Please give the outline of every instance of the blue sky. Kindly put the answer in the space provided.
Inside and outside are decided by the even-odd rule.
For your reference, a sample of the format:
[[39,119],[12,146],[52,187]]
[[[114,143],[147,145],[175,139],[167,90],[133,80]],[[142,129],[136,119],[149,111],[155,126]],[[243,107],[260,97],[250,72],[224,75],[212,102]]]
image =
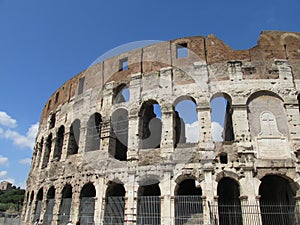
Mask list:
[[235,49],[248,49],[255,45],[260,32],[264,30],[274,30],[299,31],[300,12],[300,0],[281,1],[277,0],[227,1],[209,1],[191,0],[181,1],[175,0],[171,1],[115,0],[104,1],[94,0],[53,0],[49,1],[33,0],[0,0],[0,74],[1,78],[0,99],[0,180],[11,180],[15,185],[24,187],[29,170],[29,164],[32,153],[32,145],[42,109],[50,95],[67,80],[86,68],[101,55],[117,46],[131,42],[145,40],[168,40],[180,37],[189,36],[214,34]]

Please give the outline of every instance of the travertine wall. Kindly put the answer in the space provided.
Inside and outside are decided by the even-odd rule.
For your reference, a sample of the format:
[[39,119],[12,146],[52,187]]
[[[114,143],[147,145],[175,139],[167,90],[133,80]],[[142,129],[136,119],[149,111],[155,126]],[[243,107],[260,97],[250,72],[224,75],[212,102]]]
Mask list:
[[[54,186],[55,194],[52,224],[60,224],[59,215],[61,205],[63,188],[68,184],[72,186],[72,202],[70,217],[74,222],[79,218],[80,194],[85,184],[92,183],[96,191],[95,199],[94,220],[95,224],[102,224],[104,215],[106,191],[111,182],[123,184],[125,191],[125,224],[136,224],[137,214],[137,200],[139,187],[148,182],[158,183],[160,190],[162,224],[173,224],[174,212],[174,197],[179,186],[186,178],[195,180],[202,191],[204,223],[209,224],[208,203],[216,203],[218,194],[217,192],[218,182],[227,176],[239,184],[240,200],[256,201],[260,194],[259,189],[263,177],[273,174],[283,177],[290,183],[295,197],[299,197],[300,127],[299,104],[297,98],[300,92],[300,33],[272,31],[263,31],[259,37],[258,45],[248,50],[233,50],[214,36],[184,38],[156,44],[121,54],[91,67],[69,80],[51,96],[43,111],[28,180],[22,217],[24,222],[31,223],[37,208],[39,189],[43,192],[40,218],[45,218],[48,190]],[[174,107],[182,99],[192,99],[196,104],[198,118],[199,138],[198,144],[176,144],[176,119]],[[161,138],[159,148],[141,149],[141,115],[143,103],[149,100],[158,103],[161,108]],[[217,96],[224,96],[230,105],[230,114],[234,139],[226,142],[216,143],[212,140],[211,114],[210,101]],[[115,157],[117,135],[111,122],[111,115],[119,109],[125,109],[128,113],[128,141],[126,158],[120,160]],[[95,113],[100,113],[102,122],[99,147],[90,151],[86,151],[88,120]],[[129,102],[114,103],[119,84],[128,86],[130,97]],[[78,151],[74,154],[67,153],[70,144],[69,140],[72,132],[79,132]],[[65,126],[62,147],[59,157],[54,157],[57,151],[57,132],[61,126]],[[178,59],[176,51],[177,44],[186,44],[188,49],[188,57]],[[128,58],[128,69],[119,72],[120,60]],[[71,125],[76,119],[80,120],[79,130],[70,130]],[[83,93],[78,94],[79,80],[84,77]],[[227,154],[228,160],[224,162],[219,158],[222,152]],[[50,121],[55,113],[55,126],[49,127]],[[45,142],[50,135],[52,140],[51,144]]]

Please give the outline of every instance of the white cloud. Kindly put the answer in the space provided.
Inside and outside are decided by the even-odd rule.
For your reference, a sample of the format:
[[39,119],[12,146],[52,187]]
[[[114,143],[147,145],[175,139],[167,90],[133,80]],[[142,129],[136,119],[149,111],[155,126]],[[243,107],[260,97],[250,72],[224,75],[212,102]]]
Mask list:
[[35,143],[35,139],[38,129],[38,123],[31,125],[27,132],[26,131],[26,135],[23,135],[15,131],[9,129],[5,131],[2,135],[5,138],[13,141],[14,144],[22,148],[27,147],[31,149],[33,149],[34,143]]
[[0,171],[0,178],[6,177],[7,173],[7,171]]
[[30,165],[31,163],[31,159],[29,158],[26,158],[19,160],[19,163],[25,165]]
[[3,130],[4,129],[0,128],[0,135],[3,134]]
[[0,156],[0,166],[4,166],[8,165],[8,158],[1,155]]
[[199,135],[198,126],[198,121],[196,121],[191,124],[185,124],[185,128],[186,142],[189,143],[194,143],[198,142]]
[[6,112],[0,111],[0,124],[7,127],[12,128],[16,127],[17,123],[17,121],[9,116]]
[[217,122],[213,122],[211,123],[212,129],[212,135],[213,141],[223,141],[222,135],[223,129],[223,127]]

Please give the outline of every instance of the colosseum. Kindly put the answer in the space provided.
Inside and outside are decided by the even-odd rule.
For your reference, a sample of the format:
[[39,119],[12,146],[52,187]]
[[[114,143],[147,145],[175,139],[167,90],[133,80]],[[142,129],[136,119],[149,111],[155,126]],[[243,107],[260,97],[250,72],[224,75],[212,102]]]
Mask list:
[[[157,43],[128,51],[94,64],[65,83],[53,93],[43,109],[33,154],[22,214],[22,224],[31,224],[38,219],[43,220],[43,225],[66,225],[70,220],[74,224],[78,221],[83,225],[121,225],[184,225],[197,224],[244,225],[260,224],[267,225],[284,224],[289,225],[300,224],[300,117],[299,113],[300,91],[300,32],[262,31],[255,46],[246,50],[234,50],[213,35],[181,38]],[[224,120],[221,139],[214,139],[212,112]],[[224,102],[223,111],[212,105],[217,98]],[[192,125],[188,117],[196,118]],[[193,107],[184,107],[186,102]],[[186,108],[189,113],[180,112]]]

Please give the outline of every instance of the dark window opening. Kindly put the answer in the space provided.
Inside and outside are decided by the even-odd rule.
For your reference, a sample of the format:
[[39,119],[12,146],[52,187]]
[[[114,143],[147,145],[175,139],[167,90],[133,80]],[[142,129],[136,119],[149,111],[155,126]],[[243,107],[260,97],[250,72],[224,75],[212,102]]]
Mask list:
[[100,114],[99,113],[95,113],[89,118],[87,126],[86,139],[86,145],[85,150],[86,152],[90,151],[99,150],[100,146],[100,139],[102,123],[102,118]]
[[218,200],[218,204],[219,220],[220,225],[225,225],[229,224],[236,225],[241,225],[243,224],[241,207],[239,196],[240,198],[239,186],[237,182],[231,178],[225,177],[220,180],[218,184],[217,191],[218,196],[219,196]]
[[83,186],[83,187],[80,194],[80,205],[79,212],[80,224],[94,224],[94,217],[95,203],[96,191],[94,186],[92,183],[88,183]]
[[127,110],[123,109],[119,109],[115,111],[114,111],[111,117],[111,129],[112,137],[110,141],[110,147],[112,151],[111,153],[114,157],[115,158],[122,161],[126,161],[127,160],[128,140],[128,114]]
[[140,186],[138,190],[137,214],[137,224],[140,225],[148,224],[149,225],[160,225],[161,223],[161,207],[160,196],[161,194],[159,186],[156,180],[152,182],[156,182],[152,184],[151,185],[152,181],[148,182],[146,182],[151,184],[145,186]]
[[260,202],[260,206],[262,218],[263,225],[284,224],[291,225],[296,223],[295,218],[290,215],[294,215],[295,205],[294,197],[296,192],[292,190],[289,182],[285,179],[281,177],[274,175],[270,175],[263,178],[259,188]]
[[104,220],[104,225],[119,224],[124,224],[124,220],[125,202],[125,190],[123,185],[113,182],[111,182],[108,187],[106,193],[105,205]]
[[228,157],[227,153],[223,152],[222,153],[221,152],[219,156],[220,160],[220,163],[223,164],[227,164],[228,162]]
[[161,110],[159,104],[155,101],[150,101],[152,100],[145,102],[144,102],[141,108],[139,115],[139,132],[140,144],[141,148],[145,149],[154,148],[159,148],[160,146],[162,130],[161,115]]
[[55,103],[57,103],[59,99],[59,92],[57,92],[55,96]]
[[78,91],[78,95],[82,94],[83,92],[84,87],[85,77],[83,77],[79,79]]
[[119,71],[120,71],[128,70],[128,58],[126,57],[127,58],[120,59],[119,64]]
[[176,54],[177,58],[187,58],[188,56],[188,47],[187,43],[180,43],[182,44],[177,44],[176,47]]
[[79,153],[78,152],[79,145],[80,131],[80,120],[76,119],[72,124],[70,128],[69,139],[67,155],[71,155]]
[[36,200],[36,204],[35,211],[33,219],[32,223],[33,222],[34,222],[38,219],[40,219],[40,216],[42,208],[43,194],[43,188],[41,188],[38,192]]
[[62,159],[61,158],[62,151],[63,147],[64,136],[65,130],[64,126],[61,126],[58,131],[56,135],[56,140],[54,152],[54,158],[56,158],[58,160]]
[[126,85],[127,84],[122,84],[118,86],[114,89],[114,94],[113,103],[115,104],[124,102],[128,102],[130,98],[130,94],[129,89]]
[[178,184],[177,190],[175,194],[175,225],[192,224],[203,224],[203,218],[202,213],[203,215],[202,198],[202,191],[200,187],[196,186],[196,181],[193,179],[187,179]]
[[298,103],[299,113],[300,111],[300,93],[297,97]]
[[56,115],[57,114],[53,113],[50,118],[49,125],[49,129],[51,129],[55,127],[56,117]]
[[69,184],[68,184],[64,186],[62,193],[62,198],[59,211],[59,218],[60,224],[67,224],[69,220],[70,216],[70,212],[72,200],[72,186]]
[[48,167],[47,166],[49,162],[51,150],[52,144],[52,134],[50,134],[46,140],[44,148],[44,156],[42,166],[42,168]]

